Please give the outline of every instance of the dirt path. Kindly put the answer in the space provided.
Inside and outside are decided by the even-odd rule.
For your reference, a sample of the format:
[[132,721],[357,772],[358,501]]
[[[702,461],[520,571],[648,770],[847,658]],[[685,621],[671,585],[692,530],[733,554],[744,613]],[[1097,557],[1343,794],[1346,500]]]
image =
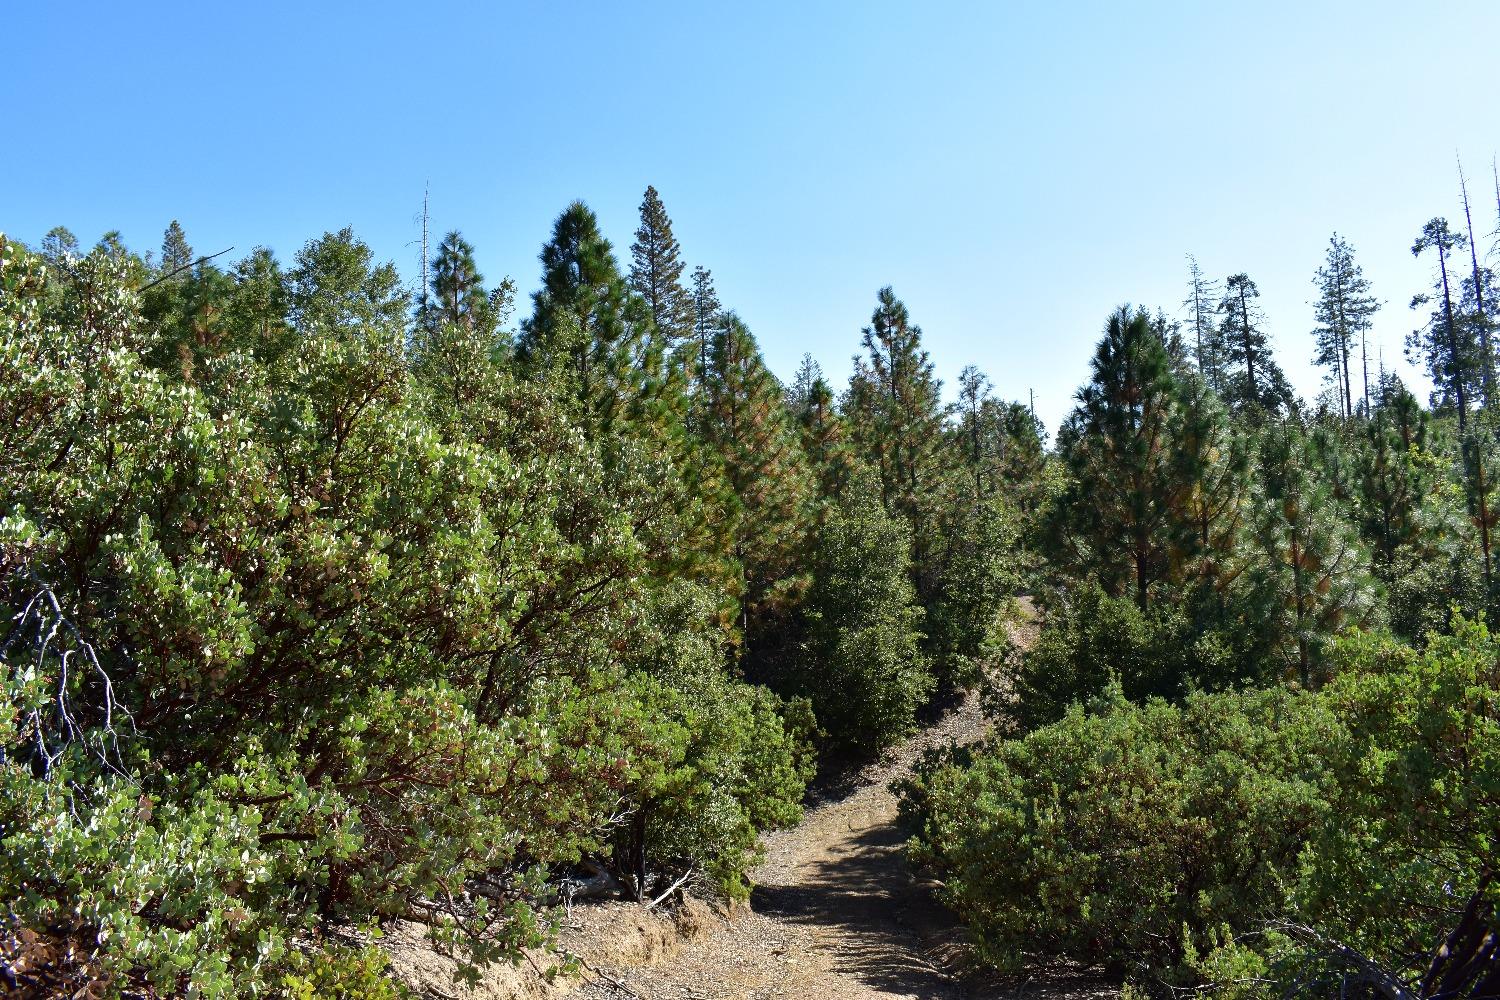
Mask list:
[[1087,976],[1064,975],[1049,983],[995,984],[960,978],[953,969],[961,938],[951,914],[938,904],[906,864],[896,823],[896,799],[888,785],[905,774],[928,746],[977,741],[987,728],[976,697],[971,696],[932,727],[917,735],[808,811],[801,825],[766,837],[767,860],[758,873],[749,913],[718,924],[654,966],[600,967],[618,986],[602,980],[582,985],[573,996],[619,1000],[628,990],[643,998],[767,1000],[771,998],[829,998],[847,1000],[902,997],[935,1000],[1026,997],[1071,998],[1113,997],[1116,993]]

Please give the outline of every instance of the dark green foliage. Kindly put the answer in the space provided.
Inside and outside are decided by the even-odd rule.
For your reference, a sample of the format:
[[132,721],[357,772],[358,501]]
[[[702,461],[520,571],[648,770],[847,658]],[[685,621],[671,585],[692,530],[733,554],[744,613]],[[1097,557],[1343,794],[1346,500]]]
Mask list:
[[856,357],[845,408],[852,443],[860,459],[879,474],[882,500],[890,514],[904,518],[911,527],[913,547],[912,558],[920,593],[931,583],[928,564],[931,511],[926,499],[946,469],[942,430],[948,412],[941,399],[941,385],[922,343],[921,329],[911,323],[906,307],[887,286],[878,292],[879,303],[863,333],[864,355]]
[[684,346],[684,350],[691,351],[692,359],[687,366],[692,373],[695,381],[701,377],[708,363],[708,356],[714,334],[721,325],[723,308],[717,296],[711,272],[702,266],[696,266],[692,274],[691,304],[693,344]]
[[867,473],[851,485],[819,531],[813,561],[813,582],[806,601],[807,631],[806,654],[792,683],[810,698],[819,723],[832,746],[865,754],[879,751],[912,730],[916,710],[932,688],[932,677],[920,645],[923,614],[911,586],[907,558],[910,545],[907,524],[884,511],[873,476]]
[[740,597],[746,633],[755,633],[764,626],[767,617],[785,608],[805,584],[799,563],[808,539],[813,485],[801,443],[784,406],[782,388],[766,367],[751,332],[737,316],[729,313],[714,336],[701,388],[705,418],[702,434],[721,462],[732,499],[728,525],[723,529],[730,539],[730,552],[741,573]]
[[[416,310],[397,272],[347,229],[309,241],[285,268],[264,248],[237,262],[199,260],[175,221],[154,264],[108,232],[90,252],[58,228],[34,255],[0,237],[0,645],[0,963],[22,938],[58,957],[30,985],[55,994],[397,996],[381,952],[343,937],[415,918],[474,970],[548,943],[576,868],[610,871],[632,898],[655,899],[682,884],[743,898],[764,830],[796,822],[817,749],[849,763],[900,741],[939,694],[993,680],[1000,732],[1019,736],[937,760],[909,786],[906,817],[986,957],[1010,968],[1049,953],[1105,963],[1140,985],[1250,997],[1328,970],[1305,936],[1266,923],[1284,917],[1347,940],[1406,983],[1465,901],[1493,904],[1496,643],[1472,618],[1493,606],[1499,462],[1490,404],[1495,281],[1470,240],[1469,277],[1447,273],[1462,238],[1434,219],[1413,250],[1437,250],[1432,322],[1413,339],[1439,384],[1434,415],[1385,374],[1362,406],[1371,300],[1346,243],[1333,239],[1315,313],[1320,354],[1339,391],[1312,411],[1293,399],[1270,350],[1255,284],[1241,273],[1216,290],[1192,263],[1188,325],[1130,307],[1112,315],[1054,454],[1031,408],[997,399],[985,374],[965,367],[951,407],[908,309],[884,287],[842,396],[810,358],[783,388],[705,268],[686,270],[660,197],[647,189],[627,278],[586,205],[567,206],[541,252],[541,287],[511,346],[512,282],[487,287],[467,241],[445,237]],[[1002,629],[1024,587],[1045,616],[1034,649],[1010,650]]]
[[[492,292],[485,290],[483,276],[478,270],[473,254],[473,247],[457,232],[450,232],[441,242],[431,264],[431,289],[423,298],[418,317],[419,328],[428,336],[435,336],[443,326],[460,328],[468,334],[486,340],[494,340],[513,306],[514,286],[508,279]],[[496,350],[503,348],[504,344],[496,343]]]
[[697,585],[678,583],[653,596],[629,662],[637,674],[632,684],[647,710],[672,736],[659,744],[668,755],[632,794],[635,814],[618,835],[620,867],[637,880],[642,896],[650,889],[650,870],[669,881],[694,868],[707,874],[721,891],[736,899],[747,894],[750,864],[759,857],[758,832],[793,824],[801,817],[801,796],[812,771],[811,741],[816,728],[806,703],[785,703],[765,689],[733,681],[725,673],[728,652],[725,634],[714,626],[715,603],[712,595]]
[[[550,872],[589,855],[610,859],[614,810],[651,815],[650,871],[689,867],[728,892],[741,893],[759,829],[794,819],[808,769],[808,711],[730,679],[719,595],[690,589],[697,518],[667,453],[630,435],[591,441],[573,419],[576,397],[505,371],[493,334],[461,312],[412,339],[395,274],[347,231],[310,243],[284,281],[267,253],[221,276],[230,286],[189,371],[150,367],[176,328],[140,314],[140,265],[111,246],[70,264],[66,278],[0,239],[1,449],[0,596],[8,621],[0,688],[4,919],[57,944],[101,940],[82,976],[227,997],[265,990],[377,993],[378,964],[322,946],[308,931],[329,922],[365,927],[416,915],[472,962],[512,959],[553,932],[540,899]],[[460,901],[478,881],[488,887],[475,906]]]
[[1221,943],[1221,933],[1253,929],[1289,907],[1289,885],[1306,839],[1330,812],[1331,783],[1320,757],[1337,729],[1331,713],[1283,690],[1192,696],[1180,708],[1158,701],[1142,707],[1131,706],[1117,690],[1095,714],[1075,709],[1054,725],[976,751],[971,766],[949,761],[930,769],[907,788],[903,811],[914,836],[912,853],[944,880],[943,895],[974,933],[983,957],[1004,969],[1021,969],[1035,955],[1062,955],[1110,967],[1140,981],[1191,985],[1191,959]]
[[287,274],[289,311],[296,326],[303,331],[376,339],[403,337],[409,302],[395,267],[389,263],[375,264],[369,247],[356,237],[350,227],[308,242],[298,254],[294,266]]
[[67,227],[59,226],[48,231],[42,239],[39,251],[40,255],[51,273],[59,276],[67,271],[70,259],[81,256],[80,244],[76,236]]
[[1091,705],[1102,699],[1112,684],[1126,697],[1136,702],[1152,697],[1182,699],[1193,689],[1213,689],[1274,680],[1276,672],[1264,649],[1253,646],[1253,634],[1237,628],[1234,615],[1223,613],[1219,628],[1206,628],[1192,619],[1184,608],[1159,605],[1144,613],[1129,599],[1110,597],[1096,587],[1084,586],[1072,593],[1067,604],[1050,612],[1035,646],[1023,652],[1015,669],[1007,714],[1024,731],[1059,720],[1073,704]]
[[1019,549],[1022,519],[1008,501],[1001,497],[973,499],[963,494],[942,505],[941,546],[934,555],[936,565],[934,595],[927,612],[925,645],[936,677],[948,687],[970,686],[980,679],[982,667],[997,660],[1005,644],[1002,617],[1009,608],[1012,596],[1021,589]]
[[842,493],[851,471],[847,424],[837,409],[832,389],[820,376],[810,382],[796,415],[803,451],[818,481],[819,494],[826,498],[836,498]]
[[158,266],[162,276],[170,276],[183,270],[195,260],[194,251],[187,241],[185,233],[178,221],[173,219],[164,233]]
[[1072,479],[1055,502],[1051,538],[1060,563],[1095,581],[1110,595],[1130,594],[1140,609],[1148,608],[1155,590],[1176,578],[1194,541],[1193,468],[1184,464],[1172,441],[1178,416],[1179,391],[1162,334],[1144,311],[1123,307],[1111,316],[1092,363],[1092,380],[1078,392],[1078,405],[1059,432],[1058,449]]
[[[1342,939],[1410,981],[1423,974],[1441,931],[1453,926],[1475,888],[1495,875],[1494,834],[1500,822],[1500,641],[1479,621],[1457,619],[1451,636],[1434,637],[1424,652],[1372,637],[1347,639],[1334,650],[1340,674],[1323,698],[1348,730],[1348,739],[1333,743],[1328,755],[1339,790],[1336,812],[1315,842],[1298,887],[1299,909],[1338,931]],[[1492,882],[1487,894],[1492,906],[1496,896]]]
[[1378,603],[1368,557],[1342,511],[1325,475],[1327,458],[1320,469],[1309,437],[1290,421],[1268,428],[1262,436],[1258,467],[1262,491],[1255,531],[1261,557],[1251,568],[1248,583],[1259,604],[1256,620],[1274,639],[1289,674],[1308,686],[1324,678],[1322,659],[1326,642],[1346,628],[1370,625],[1377,619]]
[[1288,409],[1294,397],[1284,375],[1271,353],[1264,328],[1265,319],[1256,302],[1260,294],[1254,281],[1241,272],[1226,279],[1224,292],[1219,305],[1220,320],[1219,339],[1225,372],[1219,391],[1227,403],[1238,410],[1249,407],[1274,413]]
[[516,354],[523,370],[538,378],[557,380],[577,402],[585,419],[604,427],[629,418],[631,408],[647,391],[647,381],[661,376],[662,354],[651,338],[651,320],[645,303],[630,291],[617,266],[610,243],[600,234],[596,217],[582,202],[574,202],[555,221],[552,238],[541,251],[542,287],[534,296],[533,315],[523,323]]
[[631,290],[643,299],[665,348],[670,351],[691,338],[695,327],[695,310],[693,300],[681,282],[685,265],[680,256],[680,246],[672,233],[671,222],[655,188],[648,185],[640,209],[641,221],[631,248],[631,266],[628,280]]
[[[1459,620],[1451,637],[1435,638],[1425,654],[1375,638],[1353,637],[1334,646],[1335,678],[1321,693],[1293,693],[1284,688],[1188,697],[1179,707],[1158,701],[1132,706],[1117,689],[1091,713],[1075,708],[1059,721],[1018,739],[931,761],[907,787],[902,808],[915,856],[943,880],[942,894],[973,929],[986,959],[1013,970],[1048,954],[1106,964],[1155,994],[1184,986],[1239,998],[1314,995],[1306,977],[1339,941],[1411,988],[1428,969],[1429,956],[1472,898],[1495,903],[1493,839],[1500,796],[1500,682],[1496,643],[1481,624]],[[1314,937],[1277,929],[1277,921],[1314,928]]]

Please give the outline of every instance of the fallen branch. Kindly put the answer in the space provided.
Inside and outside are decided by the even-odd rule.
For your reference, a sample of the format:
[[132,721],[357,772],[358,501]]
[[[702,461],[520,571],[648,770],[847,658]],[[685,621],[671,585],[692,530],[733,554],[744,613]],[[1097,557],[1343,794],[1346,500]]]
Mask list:
[[171,278],[184,271],[198,266],[233,250],[232,246],[214,254],[204,256],[181,266],[169,273],[161,276],[142,286],[138,291],[143,292]]
[[694,870],[690,867],[686,872],[663,893],[654,900],[644,906],[645,910],[650,910],[665,900],[691,877]]
[[621,981],[612,977],[591,965],[587,960],[580,955],[569,953],[570,957],[576,959],[584,970],[618,991],[637,1000],[645,1000],[641,996]]

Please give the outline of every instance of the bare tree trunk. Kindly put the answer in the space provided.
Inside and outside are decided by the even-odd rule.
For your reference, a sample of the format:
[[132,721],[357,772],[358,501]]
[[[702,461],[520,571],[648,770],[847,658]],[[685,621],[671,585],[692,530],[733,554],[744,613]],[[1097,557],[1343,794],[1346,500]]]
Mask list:
[[1371,415],[1370,406],[1368,376],[1368,329],[1361,329],[1362,348],[1361,346],[1362,359],[1364,409],[1366,419]]
[[1244,342],[1248,385],[1251,398],[1258,401],[1254,373],[1253,346],[1251,340],[1251,329],[1248,317],[1248,308],[1243,287],[1239,292],[1242,311],[1243,340]]
[[1484,394],[1483,407],[1488,410],[1494,394],[1494,369],[1489,327],[1485,306],[1483,285],[1477,258],[1477,253],[1466,183],[1460,162],[1458,167],[1471,255],[1472,272],[1483,357],[1482,373]]

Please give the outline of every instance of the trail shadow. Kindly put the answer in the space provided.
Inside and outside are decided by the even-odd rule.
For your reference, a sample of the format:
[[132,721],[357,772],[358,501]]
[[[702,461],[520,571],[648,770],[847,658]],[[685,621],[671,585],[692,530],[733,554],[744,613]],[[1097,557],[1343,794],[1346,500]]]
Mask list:
[[796,885],[758,885],[752,893],[752,909],[788,922],[832,930],[833,961],[838,971],[883,991],[933,998],[959,998],[966,994],[942,971],[924,956],[922,935],[952,924],[944,909],[911,882],[901,852],[903,836],[892,822],[881,822],[829,847],[828,857],[803,865]]
[[836,970],[876,990],[934,1000],[1088,1000],[1118,997],[1118,988],[1095,972],[1061,963],[1025,976],[960,975],[954,959],[961,951],[962,932],[954,915],[913,879],[903,853],[904,836],[894,821],[884,820],[854,832],[848,839],[829,845],[827,857],[801,865],[795,885],[761,884],[753,889],[751,901],[754,911],[786,922],[832,931],[824,940]]

